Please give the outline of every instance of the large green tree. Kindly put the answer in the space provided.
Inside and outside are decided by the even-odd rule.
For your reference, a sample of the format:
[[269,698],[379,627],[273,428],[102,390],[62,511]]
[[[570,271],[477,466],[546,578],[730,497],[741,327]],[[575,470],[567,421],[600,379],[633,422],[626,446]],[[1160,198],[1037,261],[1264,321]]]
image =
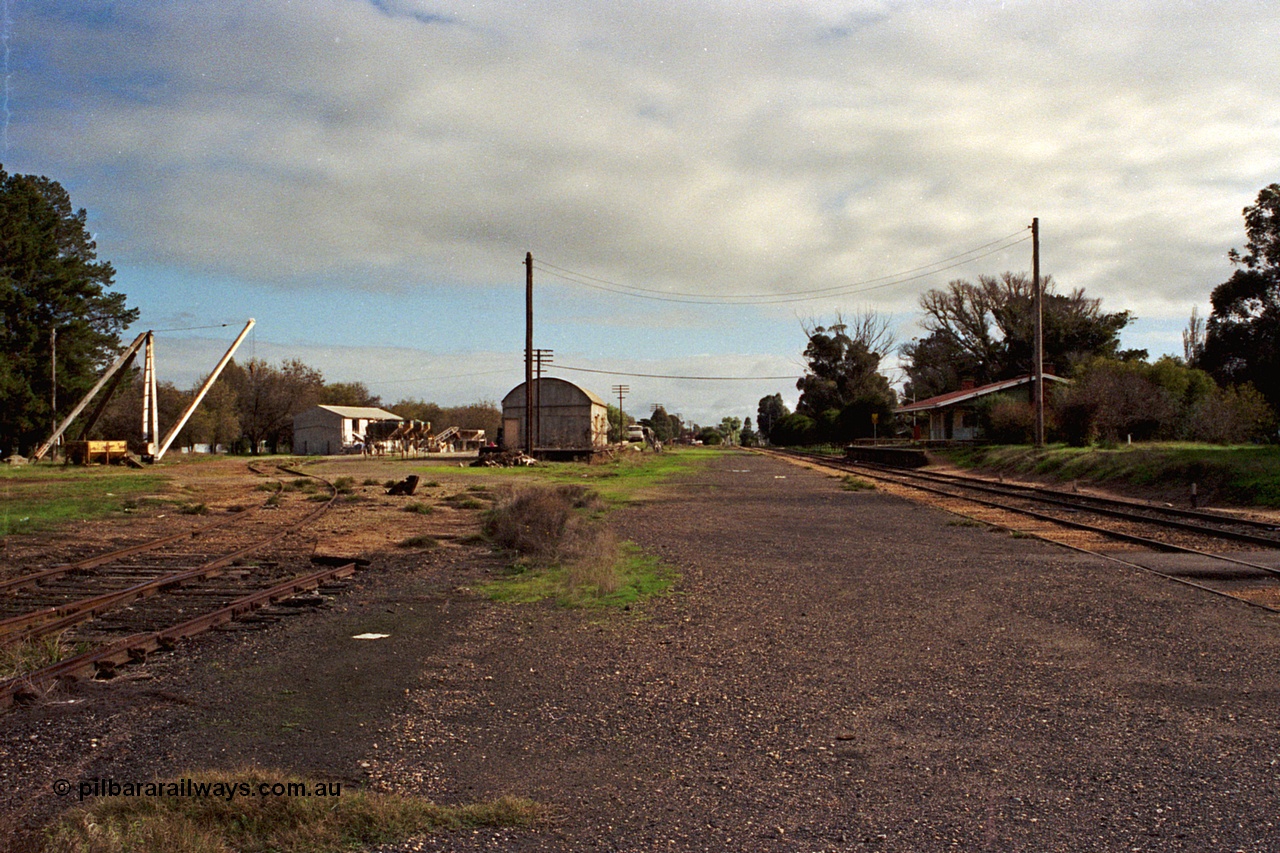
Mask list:
[[[932,289],[921,297],[922,323],[928,334],[901,347],[908,376],[906,395],[919,400],[959,389],[966,380],[980,385],[1031,373],[1034,335],[1034,284],[1027,275],[1007,272],[999,276],[979,276],[976,283],[957,279],[941,289]],[[1127,312],[1108,313],[1101,310],[1101,300],[1086,297],[1082,288],[1063,294],[1057,293],[1051,275],[1042,279],[1044,291],[1043,314],[1045,364],[1060,375],[1068,375],[1076,366],[1096,357],[1119,357],[1119,334],[1134,318]]]
[[896,394],[886,378],[879,371],[882,354],[893,345],[886,321],[869,311],[847,323],[841,316],[830,326],[814,326],[805,330],[809,340],[804,353],[809,368],[796,384],[801,393],[796,412],[827,426],[817,438],[821,441],[844,441],[873,434],[872,413],[887,423],[896,402]]
[[1212,311],[1207,323],[1205,341],[1196,363],[1224,384],[1252,383],[1274,408],[1280,409],[1280,184],[1274,183],[1260,190],[1256,203],[1243,210],[1248,241],[1244,253],[1233,249],[1228,256],[1236,268],[1230,279],[1215,288],[1211,294]]
[[[56,181],[41,176],[9,174],[0,167],[0,354],[0,455],[16,449],[29,451],[50,433],[54,421],[75,406],[120,349],[120,333],[139,316],[137,310],[126,307],[124,294],[110,292],[115,272],[109,263],[96,260],[96,246],[86,227],[86,211],[73,209],[68,192]],[[52,357],[56,333],[57,412],[52,411]]]
[[757,417],[758,433],[764,440],[768,440],[775,425],[792,413],[783,401],[782,394],[778,393],[771,396],[762,397],[758,402]]

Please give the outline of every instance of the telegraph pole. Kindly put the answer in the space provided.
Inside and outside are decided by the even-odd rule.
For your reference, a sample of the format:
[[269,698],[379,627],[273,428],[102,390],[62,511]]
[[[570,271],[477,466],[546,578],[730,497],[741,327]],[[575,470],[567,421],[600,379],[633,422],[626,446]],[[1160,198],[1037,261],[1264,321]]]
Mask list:
[[1034,326],[1033,389],[1035,408],[1035,418],[1034,441],[1037,448],[1043,447],[1045,442],[1044,417],[1043,346],[1043,297],[1040,273],[1039,240],[1039,217],[1033,219],[1031,226],[1033,247],[1033,252]]
[[620,439],[625,440],[625,430],[626,424],[623,423],[623,413],[622,409],[624,396],[630,392],[629,385],[614,385],[611,390],[618,396],[619,403],[618,407],[619,411],[619,427]]
[[525,356],[525,410],[524,441],[526,455],[533,456],[533,438],[532,434],[533,408],[532,390],[533,374],[533,262],[531,252],[527,252],[525,261],[526,269],[526,333]]
[[535,371],[535,393],[534,398],[535,414],[534,432],[536,437],[535,446],[542,446],[541,427],[541,380],[544,366],[552,363],[553,349],[534,349]]

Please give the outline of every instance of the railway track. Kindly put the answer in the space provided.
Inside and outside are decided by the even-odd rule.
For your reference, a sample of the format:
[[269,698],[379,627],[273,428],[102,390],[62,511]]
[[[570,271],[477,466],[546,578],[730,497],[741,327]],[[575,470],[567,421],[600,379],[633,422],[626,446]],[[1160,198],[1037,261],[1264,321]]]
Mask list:
[[[20,657],[24,643],[58,659],[71,649],[69,656],[0,682],[0,708],[40,695],[58,680],[86,674],[110,677],[120,665],[143,659],[154,650],[171,647],[177,640],[240,618],[253,611],[276,604],[277,615],[300,611],[286,606],[298,592],[328,588],[356,570],[355,562],[342,562],[317,571],[298,547],[286,547],[286,540],[307,529],[330,509],[339,492],[329,480],[282,467],[279,472],[295,477],[288,485],[277,476],[271,495],[259,506],[243,509],[190,531],[143,541],[67,563],[30,571],[0,581],[0,649]],[[270,476],[252,466],[255,474]]]
[[978,521],[1050,541],[1217,595],[1228,597],[1280,613],[1280,526],[1270,522],[1238,516],[973,477],[912,469],[901,469],[800,452],[772,450],[768,452],[873,479]]

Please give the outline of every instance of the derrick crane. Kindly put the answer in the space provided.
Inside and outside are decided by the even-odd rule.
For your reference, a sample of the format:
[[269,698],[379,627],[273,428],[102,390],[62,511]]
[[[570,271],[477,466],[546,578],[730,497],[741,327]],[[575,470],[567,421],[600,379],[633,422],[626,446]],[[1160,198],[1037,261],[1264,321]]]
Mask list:
[[107,402],[140,349],[144,349],[144,390],[142,419],[144,448],[143,458],[152,462],[160,460],[255,324],[255,320],[251,317],[169,432],[158,442],[159,429],[154,358],[154,332],[149,330],[138,335],[134,340],[107,369],[96,383],[65,419],[58,424],[53,433],[33,454],[31,461],[38,461],[49,451],[70,425],[110,381],[110,388],[82,429],[82,435],[87,433],[104,409]]

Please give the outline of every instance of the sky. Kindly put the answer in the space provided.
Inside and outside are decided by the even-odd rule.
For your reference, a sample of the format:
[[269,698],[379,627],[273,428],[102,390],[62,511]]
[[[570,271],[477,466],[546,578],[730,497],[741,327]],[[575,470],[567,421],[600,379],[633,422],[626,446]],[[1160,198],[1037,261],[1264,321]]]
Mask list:
[[[4,0],[1,164],[10,172],[48,175],[66,186],[140,319],[129,334],[156,329],[159,378],[187,388],[212,367],[250,316],[257,322],[236,358],[301,359],[333,382],[362,381],[387,404],[410,397],[452,405],[500,399],[523,378],[525,253],[534,255],[535,347],[553,350],[550,372],[612,400],[627,385],[624,409],[643,417],[656,402],[702,424],[755,415],[759,397],[779,392],[794,407],[807,327],[872,310],[890,322],[899,343],[921,335],[919,296],[954,279],[1031,269],[1030,221],[1040,219],[1042,272],[1135,317],[1122,345],[1177,355],[1191,309],[1207,315],[1210,290],[1231,275],[1227,250],[1244,245],[1242,209],[1280,175],[1280,3],[1171,0],[967,2],[798,0],[444,3],[431,0]],[[904,378],[892,354],[884,363],[895,383]]]

